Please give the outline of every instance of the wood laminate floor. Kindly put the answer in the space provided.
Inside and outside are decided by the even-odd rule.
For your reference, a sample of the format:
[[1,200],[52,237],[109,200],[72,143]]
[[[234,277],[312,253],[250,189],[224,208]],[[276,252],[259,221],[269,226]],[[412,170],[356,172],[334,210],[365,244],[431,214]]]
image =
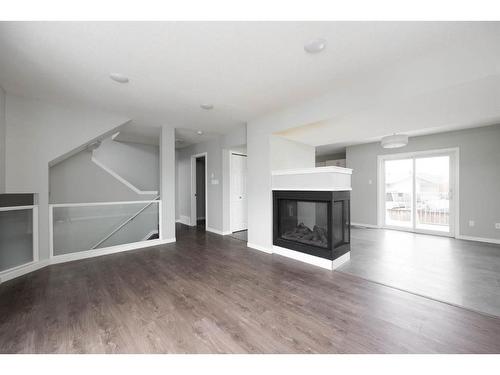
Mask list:
[[243,231],[239,231],[231,233],[230,236],[234,238],[245,242],[246,243],[248,239],[248,230],[241,230]]
[[327,270],[249,249],[242,241],[180,226],[177,235],[177,243],[52,266],[0,285],[0,352],[5,353],[500,353],[500,320],[367,281],[355,276]]
[[496,316],[500,316],[500,245],[461,240],[447,237],[418,234],[400,231],[379,229],[363,229],[354,227],[351,231],[351,260],[337,270],[370,280],[425,296]]

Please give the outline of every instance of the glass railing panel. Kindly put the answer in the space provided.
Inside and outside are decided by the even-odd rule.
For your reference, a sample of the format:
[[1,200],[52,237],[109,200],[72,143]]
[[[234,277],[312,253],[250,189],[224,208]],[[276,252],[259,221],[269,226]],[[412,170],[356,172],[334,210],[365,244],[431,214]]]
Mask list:
[[159,218],[159,205],[156,203],[152,203],[131,220],[118,229],[108,238],[96,247],[99,248],[108,247],[123,244],[141,241],[145,241],[158,234]]
[[16,210],[4,210],[0,211],[0,272],[28,263],[33,262],[33,209],[18,209]]
[[[105,246],[113,246],[108,244],[113,242],[113,245],[117,245],[141,241],[147,234],[147,232],[143,234],[136,233],[124,236],[119,240],[107,241],[108,236],[110,238],[114,237],[112,234],[123,225],[127,226],[127,222],[136,215],[140,215],[143,211],[149,207],[150,201],[142,202],[126,203],[126,202],[103,204],[75,205],[57,205],[53,206],[53,255],[60,255],[90,250],[94,248],[101,248]],[[157,202],[152,204],[158,206]]]

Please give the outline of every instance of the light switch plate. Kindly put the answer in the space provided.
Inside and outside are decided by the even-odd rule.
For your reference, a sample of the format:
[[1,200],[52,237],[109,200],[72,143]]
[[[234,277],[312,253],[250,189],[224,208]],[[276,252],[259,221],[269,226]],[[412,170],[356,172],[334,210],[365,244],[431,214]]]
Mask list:
[[495,223],[495,229],[500,229],[500,223]]
[[475,225],[475,221],[473,220],[469,220],[469,227],[474,227]]

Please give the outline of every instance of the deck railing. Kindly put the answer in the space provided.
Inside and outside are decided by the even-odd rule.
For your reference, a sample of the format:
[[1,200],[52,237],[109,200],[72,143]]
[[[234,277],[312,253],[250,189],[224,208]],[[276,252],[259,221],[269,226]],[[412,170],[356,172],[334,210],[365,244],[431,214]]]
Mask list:
[[[417,211],[417,215],[418,223],[422,224],[435,225],[449,225],[449,214],[448,210],[441,209],[419,208]],[[389,219],[392,221],[398,221],[407,222],[411,221],[411,209],[407,208],[395,208],[393,209],[388,209]]]

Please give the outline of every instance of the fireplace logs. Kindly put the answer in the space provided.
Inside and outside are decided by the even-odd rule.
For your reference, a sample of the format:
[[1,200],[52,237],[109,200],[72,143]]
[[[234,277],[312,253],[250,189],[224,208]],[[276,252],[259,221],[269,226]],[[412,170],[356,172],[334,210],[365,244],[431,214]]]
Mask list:
[[312,230],[303,223],[301,223],[292,230],[284,233],[281,237],[285,239],[296,241],[316,246],[328,248],[327,230],[316,225],[315,224]]
[[332,260],[336,259],[350,250],[350,191],[296,191],[274,190],[273,195],[273,245]]

